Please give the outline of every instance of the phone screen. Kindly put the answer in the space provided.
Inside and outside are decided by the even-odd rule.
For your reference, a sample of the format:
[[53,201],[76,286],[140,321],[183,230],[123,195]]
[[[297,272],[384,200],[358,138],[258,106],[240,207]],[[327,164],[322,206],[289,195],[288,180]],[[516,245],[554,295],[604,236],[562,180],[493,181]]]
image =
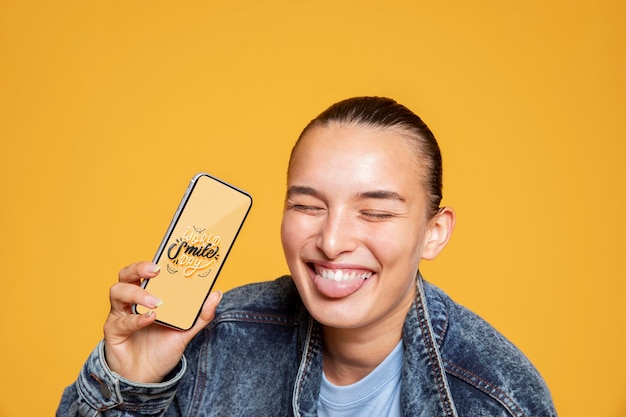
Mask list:
[[[156,278],[144,281],[141,285],[152,294],[164,301],[155,311],[158,323],[182,330],[186,330],[192,327],[221,270],[250,209],[252,202],[250,195],[232,186],[205,173],[194,176],[153,261],[162,267],[160,273]],[[140,315],[148,310],[141,306],[136,306],[135,311]]]

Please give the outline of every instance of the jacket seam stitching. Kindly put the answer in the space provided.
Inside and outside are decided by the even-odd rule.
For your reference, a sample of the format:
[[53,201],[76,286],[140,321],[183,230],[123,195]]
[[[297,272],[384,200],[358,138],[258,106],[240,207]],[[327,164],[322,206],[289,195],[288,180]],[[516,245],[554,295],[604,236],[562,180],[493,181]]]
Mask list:
[[291,316],[270,314],[256,313],[232,312],[219,315],[212,323],[215,325],[225,322],[241,322],[278,325],[293,326],[298,326],[298,321]]
[[509,413],[521,417],[527,417],[523,410],[513,399],[497,386],[491,383],[472,372],[453,363],[448,360],[444,359],[444,364],[447,372],[465,382],[495,399],[506,408]]

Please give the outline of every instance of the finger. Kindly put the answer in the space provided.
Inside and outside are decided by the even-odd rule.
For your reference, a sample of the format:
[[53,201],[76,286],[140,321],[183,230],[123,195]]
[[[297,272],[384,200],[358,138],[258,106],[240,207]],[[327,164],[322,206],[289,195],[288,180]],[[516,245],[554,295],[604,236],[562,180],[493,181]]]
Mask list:
[[185,333],[186,344],[198,333],[212,321],[215,316],[216,309],[220,302],[223,296],[222,292],[218,290],[219,291],[212,292],[204,303],[198,319],[192,328]]
[[156,314],[151,310],[144,314],[134,314],[119,316],[114,316],[110,315],[107,319],[104,326],[104,332],[106,343],[116,344],[122,342],[127,339],[128,336],[137,331],[154,323],[156,319]]
[[131,308],[133,304],[138,304],[150,309],[154,309],[161,305],[162,300],[146,291],[146,290],[136,285],[128,283],[116,283],[110,289],[110,297],[111,311],[115,313],[131,313]]
[[139,285],[142,279],[147,279],[152,278],[158,275],[161,266],[155,264],[151,262],[138,262],[127,266],[121,269],[118,276],[119,282],[133,283],[134,284]]

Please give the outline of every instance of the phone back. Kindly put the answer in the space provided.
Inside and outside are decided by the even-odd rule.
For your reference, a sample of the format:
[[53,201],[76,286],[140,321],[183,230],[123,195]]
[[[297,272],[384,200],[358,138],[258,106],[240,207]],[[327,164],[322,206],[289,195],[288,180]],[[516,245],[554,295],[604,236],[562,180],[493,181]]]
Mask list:
[[[246,193],[205,173],[194,176],[153,261],[162,267],[159,276],[142,284],[149,292],[163,300],[163,304],[156,309],[158,323],[183,330],[191,328],[195,322],[205,301],[217,278],[252,204],[252,198]],[[148,310],[141,306],[136,306],[136,312],[141,314]]]

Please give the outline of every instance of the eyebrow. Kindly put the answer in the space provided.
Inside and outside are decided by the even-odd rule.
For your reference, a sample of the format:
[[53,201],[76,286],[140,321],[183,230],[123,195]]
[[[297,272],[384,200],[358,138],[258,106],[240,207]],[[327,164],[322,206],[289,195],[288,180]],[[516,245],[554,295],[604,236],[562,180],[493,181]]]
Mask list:
[[[406,199],[396,192],[392,191],[384,190],[372,190],[374,191],[361,192],[357,194],[357,199],[367,199],[390,200],[394,200],[402,202],[406,202]],[[308,195],[318,197],[320,196],[320,193],[312,187],[302,186],[291,186],[287,191],[287,196],[298,195]]]
[[287,195],[288,197],[294,195],[304,195],[319,196],[319,194],[314,188],[305,186],[290,186],[287,191]]
[[396,200],[405,203],[406,199],[396,192],[384,190],[376,190],[374,191],[370,191],[357,194],[360,199],[371,199],[392,200]]

